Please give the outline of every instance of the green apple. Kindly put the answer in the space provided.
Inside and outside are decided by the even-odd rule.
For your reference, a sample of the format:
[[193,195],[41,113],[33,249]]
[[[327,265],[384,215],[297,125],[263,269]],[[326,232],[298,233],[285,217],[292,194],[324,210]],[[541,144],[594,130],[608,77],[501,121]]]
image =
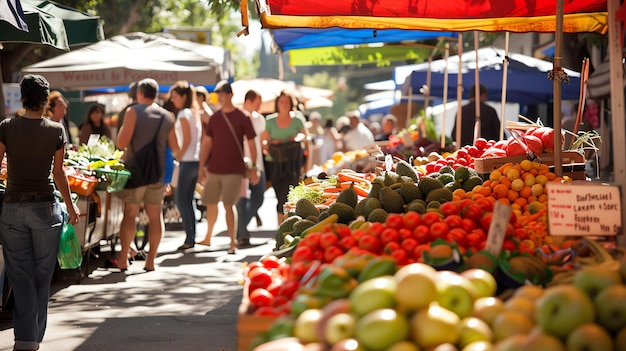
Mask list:
[[605,288],[612,285],[621,284],[622,279],[619,270],[619,261],[614,261],[609,264],[605,264],[586,267],[576,273],[572,284],[586,293],[593,300],[600,291]]
[[517,311],[526,314],[533,321],[535,317],[535,301],[523,296],[513,296],[507,300],[504,304],[505,309],[510,310]]
[[566,351],[565,345],[556,337],[552,335],[541,332],[537,333],[530,333],[526,338],[522,346],[522,350],[543,351]]
[[597,322],[610,332],[616,332],[626,326],[626,285],[620,284],[607,287],[602,290],[597,294],[594,302],[597,316]]
[[504,303],[502,300],[496,297],[482,297],[475,300],[474,303],[472,316],[476,317],[482,320],[491,326],[494,318],[498,315],[505,310]]
[[528,351],[523,349],[523,345],[526,340],[528,336],[527,334],[515,334],[510,336],[500,341],[495,345],[495,349],[499,351]]
[[317,325],[321,319],[322,315],[321,309],[307,309],[300,314],[297,318],[294,325],[294,336],[298,338],[301,342],[305,343],[311,343],[319,341],[317,330]]
[[459,318],[464,318],[472,315],[474,302],[477,296],[475,288],[469,280],[469,279],[454,272],[450,271],[438,271],[437,285],[436,283],[438,294],[437,303],[442,307],[456,313]]
[[614,339],[615,351],[626,351],[626,327],[624,327],[616,334]]
[[496,293],[497,287],[497,283],[495,279],[492,274],[482,269],[474,268],[462,272],[461,275],[469,279],[469,280],[474,286],[477,293],[477,297],[488,297],[492,296]]
[[566,341],[566,346],[568,351],[598,351],[613,350],[613,341],[608,332],[598,325],[594,323],[588,323],[579,326],[568,335]]
[[524,285],[519,287],[515,290],[515,291],[513,295],[514,297],[523,296],[521,297],[526,297],[534,301],[535,300],[539,298],[543,295],[544,290],[541,286],[533,285]]
[[390,308],[383,308],[370,312],[359,319],[355,328],[355,338],[363,348],[373,351],[384,351],[397,342],[407,339],[409,332],[409,323],[404,315],[399,313],[395,310]]
[[482,341],[489,342],[493,339],[493,333],[488,324],[480,319],[473,317],[468,317],[461,320],[457,327],[459,331],[459,338],[456,344],[461,348],[463,348],[470,344],[474,342]]
[[414,343],[410,341],[406,340],[401,341],[397,342],[387,349],[387,351],[419,351],[419,350],[418,346]]
[[432,347],[446,343],[454,343],[458,340],[459,334],[456,326],[460,323],[460,318],[454,313],[434,303],[425,308],[417,311],[412,315],[410,322],[411,334],[411,339],[419,346],[423,348]]
[[495,317],[492,324],[492,330],[496,341],[501,341],[513,335],[522,334],[526,334],[530,332],[534,326],[533,320],[530,319],[526,314],[516,311],[505,310]]
[[337,313],[329,318],[326,323],[325,330],[325,341],[329,344],[334,344],[344,339],[352,337],[355,329],[356,321],[355,317],[349,313]]
[[436,281],[437,277],[435,269],[428,265],[421,263],[414,263],[402,267],[396,272],[395,277],[397,284],[395,297],[400,309],[408,311],[412,311],[426,307],[432,302],[436,300],[438,295],[436,287]]
[[461,351],[491,351],[495,350],[495,349],[492,343],[487,341],[477,341],[469,344],[464,347],[463,347]]
[[395,297],[397,284],[394,276],[382,276],[362,282],[353,289],[349,296],[350,303],[352,310],[358,317],[363,316],[377,309],[390,308],[394,308],[396,305]]
[[321,308],[322,316],[317,326],[318,339],[325,340],[326,338],[326,326],[329,319],[333,316],[339,313],[349,313],[351,309],[350,302],[347,298],[342,298],[333,300],[328,303]]
[[563,339],[573,330],[580,325],[593,322],[595,317],[594,305],[586,293],[572,285],[564,285],[549,286],[545,291],[543,295],[540,299],[536,301],[536,321],[543,331],[547,333]]

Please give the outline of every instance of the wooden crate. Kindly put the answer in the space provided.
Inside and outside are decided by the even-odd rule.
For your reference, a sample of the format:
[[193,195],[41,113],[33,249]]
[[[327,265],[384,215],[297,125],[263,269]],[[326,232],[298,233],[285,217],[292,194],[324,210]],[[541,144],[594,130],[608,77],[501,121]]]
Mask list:
[[[474,161],[474,169],[479,173],[490,173],[506,163],[518,163],[527,158],[525,155],[516,155],[514,156],[488,158],[476,158]],[[583,155],[575,151],[564,151],[562,154],[562,165],[575,164],[584,164],[585,160]],[[543,163],[552,166],[554,165],[554,153],[544,153],[539,155],[537,162]]]
[[248,351],[254,339],[259,335],[267,331],[278,317],[272,316],[256,316],[251,314],[250,302],[248,298],[249,295],[248,290],[248,281],[244,285],[242,301],[238,310],[237,335],[237,351]]

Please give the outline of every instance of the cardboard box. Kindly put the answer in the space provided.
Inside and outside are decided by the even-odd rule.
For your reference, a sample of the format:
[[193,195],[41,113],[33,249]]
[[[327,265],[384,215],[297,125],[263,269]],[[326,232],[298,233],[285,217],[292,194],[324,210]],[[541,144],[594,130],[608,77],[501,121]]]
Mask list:
[[248,290],[249,281],[244,284],[242,301],[238,310],[237,333],[237,351],[248,351],[254,339],[261,334],[267,331],[278,317],[272,316],[256,316],[251,314],[250,302],[248,298],[249,295]]
[[[525,155],[516,155],[512,156],[489,158],[476,158],[474,161],[474,169],[479,173],[490,173],[506,163],[518,163],[527,158]],[[562,165],[585,163],[585,157],[576,151],[564,151],[562,154]],[[554,153],[542,153],[535,161],[553,166],[554,164]]]

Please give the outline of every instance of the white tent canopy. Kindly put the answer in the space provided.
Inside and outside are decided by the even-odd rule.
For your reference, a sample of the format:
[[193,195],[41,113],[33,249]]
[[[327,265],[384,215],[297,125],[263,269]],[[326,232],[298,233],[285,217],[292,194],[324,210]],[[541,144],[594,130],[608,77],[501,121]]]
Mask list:
[[162,86],[171,85],[180,80],[186,80],[195,85],[215,85],[219,80],[232,78],[234,70],[229,51],[218,47],[170,38],[159,35],[141,33],[137,32],[113,37],[88,46],[29,66],[23,69],[23,73],[27,73],[44,75],[54,88],[70,90],[77,90],[102,87],[123,86],[135,81],[148,77],[156,79]]

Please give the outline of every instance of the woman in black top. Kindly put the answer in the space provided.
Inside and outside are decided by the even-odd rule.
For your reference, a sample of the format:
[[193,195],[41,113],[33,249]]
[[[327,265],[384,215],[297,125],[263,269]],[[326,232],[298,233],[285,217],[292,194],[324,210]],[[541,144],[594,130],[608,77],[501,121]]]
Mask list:
[[51,280],[56,266],[58,246],[64,219],[62,207],[53,194],[55,183],[66,205],[70,224],[78,223],[79,209],[72,203],[68,181],[63,169],[64,147],[67,142],[62,125],[43,116],[49,93],[49,86],[44,77],[26,74],[21,83],[22,104],[25,111],[24,115],[0,122],[0,164],[6,151],[8,169],[5,194],[0,223],[0,235],[8,278],[13,287],[15,304],[13,315],[15,342],[14,350],[37,350],[45,332]]
[[99,104],[93,104],[88,109],[86,121],[81,125],[79,134],[79,138],[80,144],[87,144],[91,134],[96,134],[101,136],[99,137],[105,136],[111,139],[112,134],[109,128],[104,121],[104,117],[105,111],[103,106]]

